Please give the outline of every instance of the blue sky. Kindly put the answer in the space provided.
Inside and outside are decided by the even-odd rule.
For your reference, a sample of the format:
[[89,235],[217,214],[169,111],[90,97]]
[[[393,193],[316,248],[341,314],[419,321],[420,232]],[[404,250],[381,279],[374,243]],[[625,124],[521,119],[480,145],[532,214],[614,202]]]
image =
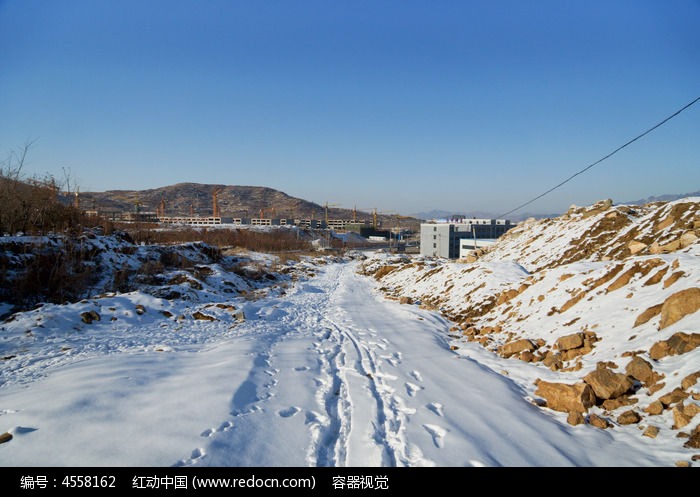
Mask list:
[[[318,203],[406,214],[434,209],[504,213],[532,199],[644,131],[700,96],[700,0],[472,1],[372,1],[0,0],[0,159],[32,142],[24,174],[71,179],[82,191],[155,188],[181,182],[266,186]],[[618,203],[668,193],[685,193],[700,190],[700,102],[635,143],[518,212],[554,213],[609,197]]]

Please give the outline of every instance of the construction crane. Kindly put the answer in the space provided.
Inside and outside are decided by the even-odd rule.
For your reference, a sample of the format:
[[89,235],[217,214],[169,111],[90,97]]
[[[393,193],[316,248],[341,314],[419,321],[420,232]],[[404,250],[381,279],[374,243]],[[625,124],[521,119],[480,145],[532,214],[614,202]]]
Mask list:
[[372,213],[372,228],[376,230],[378,226],[377,217],[377,209],[378,208],[375,207],[371,208],[365,208],[360,210],[364,211],[368,211]]
[[213,191],[212,196],[212,202],[213,206],[212,207],[213,217],[216,218],[221,217],[221,215],[218,203],[218,195],[221,191],[221,188],[217,188]]
[[161,219],[165,217],[165,202],[164,197],[162,194],[161,199],[159,205],[157,209],[157,213],[156,214],[159,219]]
[[326,200],[325,207],[325,223],[327,228],[329,224],[328,209],[330,207],[337,207],[340,205],[338,204],[329,204]]

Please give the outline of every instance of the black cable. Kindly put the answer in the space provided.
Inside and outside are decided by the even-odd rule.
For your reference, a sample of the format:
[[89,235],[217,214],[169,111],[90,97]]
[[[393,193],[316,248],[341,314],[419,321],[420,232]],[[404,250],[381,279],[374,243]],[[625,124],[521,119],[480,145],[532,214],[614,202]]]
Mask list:
[[498,216],[498,218],[502,218],[524,207],[548,194],[594,166],[610,157],[616,153],[649,133],[667,122],[700,100],[700,97],[698,97],[652,127],[645,131],[595,162],[587,166],[583,169],[577,172],[560,183],[534,198],[507,212]]

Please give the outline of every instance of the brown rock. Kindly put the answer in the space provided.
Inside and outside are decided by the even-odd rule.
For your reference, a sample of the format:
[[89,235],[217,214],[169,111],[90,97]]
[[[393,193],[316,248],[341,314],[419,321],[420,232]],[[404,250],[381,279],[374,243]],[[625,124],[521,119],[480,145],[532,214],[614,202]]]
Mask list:
[[679,402],[681,402],[688,398],[689,394],[681,389],[677,388],[667,394],[666,394],[659,398],[659,401],[665,406],[663,407],[668,407]]
[[678,467],[691,467],[690,462],[682,460],[678,460],[680,461],[676,461],[675,466]]
[[665,387],[665,383],[661,382],[662,383],[655,383],[649,386],[647,390],[649,395],[652,395]]
[[563,361],[569,361],[577,357],[584,355],[592,350],[591,348],[585,348],[580,348],[572,349],[561,352],[561,357]]
[[562,360],[561,355],[552,351],[548,351],[543,360],[543,364],[550,369],[554,371],[559,370],[562,366]]
[[681,382],[681,387],[685,390],[687,390],[697,383],[698,379],[700,379],[700,371],[691,374],[685,377]]
[[673,273],[664,281],[663,285],[664,289],[668,288],[672,285],[685,274],[683,271],[677,271]]
[[629,378],[623,374],[615,373],[606,368],[599,368],[585,376],[583,379],[584,382],[591,386],[596,396],[600,399],[613,399],[626,393],[631,389],[633,385]]
[[660,431],[658,427],[654,426],[648,426],[643,433],[643,437],[644,436],[652,438],[656,438],[659,432]]
[[654,383],[651,381],[654,377],[654,372],[651,364],[647,361],[638,356],[634,356],[631,361],[627,364],[626,369],[627,375],[643,383]]
[[203,313],[199,311],[197,311],[192,314],[193,319],[200,320],[212,321],[216,320],[216,318],[212,316]]
[[583,346],[584,341],[584,337],[582,333],[575,333],[569,335],[563,336],[558,338],[555,343],[556,348],[562,351],[566,351],[571,349],[575,349]]
[[632,255],[636,254],[641,251],[645,249],[647,245],[641,242],[634,240],[633,240],[628,243],[628,247]]
[[12,440],[13,436],[11,433],[7,432],[0,434],[0,444],[3,443],[10,442],[8,441]]
[[691,231],[687,231],[681,235],[679,242],[680,242],[680,246],[681,248],[685,248],[691,245],[697,241],[698,240],[698,236],[694,233]]
[[668,267],[664,267],[658,271],[653,275],[645,281],[644,286],[648,286],[656,284],[660,282],[661,281],[668,270]]
[[667,340],[658,342],[653,345],[649,351],[650,359],[657,360],[667,356],[679,355],[690,351],[700,345],[700,334],[698,333],[689,334],[682,332],[678,332]]
[[500,305],[509,301],[513,298],[518,295],[518,291],[515,289],[511,289],[501,293],[497,299],[496,304],[496,306]]
[[506,358],[524,351],[529,351],[531,352],[536,349],[535,344],[531,341],[527,339],[521,339],[511,342],[507,343],[502,346],[500,350],[501,355]]
[[636,327],[647,322],[654,317],[660,314],[663,304],[657,304],[647,309],[638,316],[635,321],[633,327]]
[[655,230],[659,231],[664,229],[674,224],[675,220],[671,214],[664,219],[655,226]]
[[535,394],[545,399],[547,407],[554,410],[562,412],[574,412],[583,413],[595,404],[595,395],[591,387],[584,383],[570,384],[546,382],[542,380],[538,380]]
[[409,305],[413,303],[413,301],[411,297],[406,296],[402,296],[399,301],[401,305],[402,304],[407,304]]
[[617,418],[617,422],[622,425],[626,425],[639,423],[641,421],[641,417],[635,410],[629,410],[624,412]]
[[687,448],[691,448],[700,449],[700,425],[698,425],[693,431],[690,436],[687,442],[683,446]]
[[90,324],[95,321],[100,321],[101,317],[100,316],[96,311],[92,310],[90,311],[82,312],[80,315],[83,322],[87,324]]
[[145,307],[143,305],[139,304],[138,303],[135,307],[136,313],[139,315],[143,315],[146,311]]
[[606,419],[599,416],[595,414],[591,414],[588,418],[588,423],[596,427],[603,429],[605,429],[611,426],[611,425]]
[[520,353],[519,358],[521,360],[529,363],[535,361],[535,357],[533,353],[530,351],[528,351],[527,350]]
[[651,415],[657,415],[661,414],[664,410],[664,406],[659,400],[653,402],[643,410],[647,413]]
[[664,302],[661,311],[661,319],[659,329],[663,329],[672,324],[678,321],[684,317],[697,311],[700,307],[700,288],[692,287],[675,293],[668,297]]
[[676,251],[680,248],[681,248],[681,243],[679,238],[678,240],[674,240],[668,243],[661,246],[660,245],[660,249],[662,253],[670,253]]
[[608,399],[602,402],[602,406],[605,410],[612,411],[625,406],[632,405],[637,403],[637,399],[635,399],[625,395],[614,399]]
[[674,429],[679,429],[689,424],[692,420],[695,415],[700,409],[697,405],[693,404],[686,406],[681,403],[675,406],[672,411],[674,418]]
[[585,423],[585,420],[582,414],[578,412],[569,412],[568,416],[567,417],[567,421],[570,425],[574,426],[579,425]]

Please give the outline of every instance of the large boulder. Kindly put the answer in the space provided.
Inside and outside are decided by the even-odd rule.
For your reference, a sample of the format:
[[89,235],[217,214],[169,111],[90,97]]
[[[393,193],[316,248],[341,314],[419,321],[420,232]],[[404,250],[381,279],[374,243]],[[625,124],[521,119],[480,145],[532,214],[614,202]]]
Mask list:
[[684,317],[697,311],[700,307],[700,288],[692,287],[677,292],[668,297],[664,302],[661,309],[661,317],[659,329],[663,329],[680,320]]
[[674,419],[674,429],[678,429],[683,427],[689,424],[697,413],[700,412],[700,407],[696,404],[692,403],[685,405],[682,403],[678,403],[672,410],[673,415]]
[[657,360],[667,356],[679,355],[691,351],[700,345],[700,333],[696,333],[690,334],[682,332],[676,333],[667,340],[661,341],[654,344],[649,351],[650,359]]
[[571,413],[569,412],[585,413],[591,406],[595,405],[596,398],[592,388],[587,384],[583,383],[569,384],[548,382],[538,379],[535,394],[543,398],[546,403],[546,407],[557,411]]
[[597,398],[602,399],[613,399],[621,396],[630,391],[633,385],[629,378],[623,374],[616,373],[606,368],[599,368],[587,375],[582,379],[586,384],[590,385]]
[[529,351],[531,352],[537,348],[535,344],[531,340],[525,339],[522,339],[511,342],[505,344],[501,347],[500,352],[503,357],[507,358],[520,353],[524,351]]
[[92,310],[84,312],[80,313],[81,319],[85,324],[90,324],[95,321],[100,321],[101,317],[100,316],[96,311]]
[[561,351],[567,351],[565,350],[575,349],[583,346],[584,342],[584,337],[583,333],[576,333],[568,335],[559,337],[556,341],[556,348]]
[[617,418],[617,422],[621,425],[637,424],[641,421],[641,417],[635,410],[629,410],[624,412]]
[[627,364],[626,369],[627,375],[643,383],[652,383],[654,379],[654,372],[651,364],[647,361],[638,356],[634,356],[631,361]]

